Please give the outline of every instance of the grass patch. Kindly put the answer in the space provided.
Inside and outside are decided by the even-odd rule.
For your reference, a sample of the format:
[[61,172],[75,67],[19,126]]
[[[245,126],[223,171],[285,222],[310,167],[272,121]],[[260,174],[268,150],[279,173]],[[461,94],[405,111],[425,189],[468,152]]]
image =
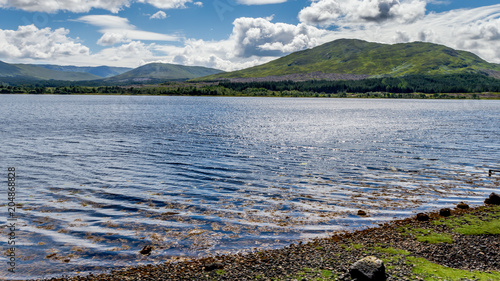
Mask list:
[[433,222],[436,225],[445,225],[453,229],[453,231],[460,234],[469,235],[481,235],[485,234],[496,235],[500,234],[500,206],[493,206],[486,209],[491,212],[486,212],[486,215],[480,216],[473,214],[467,214],[457,218],[450,218],[437,220]]
[[358,250],[364,247],[362,244],[352,244],[352,247],[357,250]]
[[455,228],[454,231],[466,235],[471,235],[492,234],[500,234],[500,221],[498,218],[497,220],[488,222],[482,222],[476,223],[473,225],[469,225],[461,227]]
[[226,271],[222,269],[219,269],[214,272],[218,275],[222,275],[226,274]]
[[328,270],[321,270],[321,274],[323,278],[330,278],[334,275],[332,271]]
[[406,236],[410,234],[414,236],[415,237],[417,241],[422,242],[434,244],[441,243],[453,243],[454,241],[451,234],[441,233],[434,232],[434,231],[429,229],[415,228],[406,228],[402,227],[398,230],[403,232],[403,236]]
[[352,250],[353,249],[348,246],[344,244],[340,244],[340,245],[344,250],[349,252],[352,251]]
[[421,277],[426,281],[442,280],[447,280],[451,281],[458,280],[462,280],[465,278],[475,280],[485,281],[500,280],[500,272],[485,272],[475,271],[471,272],[469,271],[446,267],[430,262],[423,258],[407,257],[407,260],[409,263],[414,265],[413,272]]
[[397,249],[390,247],[386,248],[380,247],[374,247],[375,250],[379,252],[385,253],[393,255],[400,255],[407,256],[411,254],[411,253],[405,250]]
[[492,272],[470,271],[447,267],[434,263],[422,258],[411,256],[411,253],[405,250],[388,247],[387,248],[381,247],[373,247],[374,250],[380,253],[384,253],[386,257],[382,258],[388,270],[396,270],[397,266],[390,265],[401,260],[407,262],[405,263],[414,267],[412,271],[414,275],[408,277],[412,280],[417,278],[421,278],[426,281],[450,281],[470,280],[487,281],[500,280],[500,272]]
[[415,235],[417,241],[422,242],[433,244],[444,243],[448,243],[450,244],[454,242],[454,241],[451,235],[448,234],[431,232],[429,234],[425,235]]

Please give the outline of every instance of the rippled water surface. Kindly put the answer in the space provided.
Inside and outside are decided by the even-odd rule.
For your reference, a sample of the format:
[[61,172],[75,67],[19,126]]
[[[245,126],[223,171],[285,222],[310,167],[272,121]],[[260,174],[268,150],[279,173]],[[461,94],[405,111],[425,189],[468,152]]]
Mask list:
[[[0,219],[3,225],[2,252],[0,259],[0,277],[12,279],[57,276],[206,255],[281,246],[302,239],[327,235],[335,231],[371,226],[380,222],[466,201],[470,204],[480,204],[489,193],[498,188],[500,178],[487,176],[488,168],[500,166],[500,101],[310,99],[96,96],[50,96],[0,95],[1,168],[4,175]],[[5,253],[7,246],[7,183],[7,167],[16,167],[18,215],[16,274],[8,274]],[[145,245],[155,245],[151,256],[143,256],[137,252]],[[357,217],[359,208],[368,211],[369,217]]]

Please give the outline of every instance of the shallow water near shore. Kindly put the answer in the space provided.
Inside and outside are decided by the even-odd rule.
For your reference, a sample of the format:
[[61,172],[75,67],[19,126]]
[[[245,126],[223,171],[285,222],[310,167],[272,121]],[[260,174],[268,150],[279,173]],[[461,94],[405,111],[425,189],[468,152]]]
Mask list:
[[[488,169],[500,167],[500,101],[452,100],[290,99],[284,98],[84,96],[50,96],[0,95],[2,167],[6,178],[8,167],[16,167],[18,229],[16,233],[16,274],[9,274],[5,252],[7,248],[7,187],[5,183],[1,217],[4,239],[0,239],[4,255],[0,256],[0,277],[11,279],[36,278],[102,271],[132,265],[154,263],[185,258],[282,246],[298,240],[327,235],[335,231],[366,227],[395,218],[407,217],[417,212],[452,206],[461,201],[480,205],[488,194],[498,189],[500,177],[487,175]],[[144,245],[153,245],[154,249],[149,257],[138,254]],[[356,216],[358,208],[368,211],[369,217]]]

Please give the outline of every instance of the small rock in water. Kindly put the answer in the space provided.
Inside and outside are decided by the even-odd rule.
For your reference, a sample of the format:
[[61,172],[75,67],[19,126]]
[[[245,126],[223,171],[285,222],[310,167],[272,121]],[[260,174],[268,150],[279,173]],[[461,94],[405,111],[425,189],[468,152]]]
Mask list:
[[368,214],[366,212],[362,210],[358,210],[358,211],[357,215],[360,216],[365,216]]
[[440,210],[440,213],[439,211],[440,216],[447,217],[451,216],[451,210],[448,208],[444,208]]
[[495,193],[491,193],[489,197],[490,198],[485,199],[484,203],[487,204],[496,205],[500,205],[500,197],[499,195]]
[[351,278],[360,281],[386,281],[385,267],[382,260],[372,256],[368,256],[358,261],[351,266],[349,271]]
[[143,247],[141,251],[140,249],[140,253],[143,255],[148,255],[148,257],[151,253],[153,249],[153,246],[149,245],[147,245]]
[[462,202],[458,204],[457,203],[457,208],[462,209],[469,209],[469,205],[466,204]]
[[420,221],[427,221],[429,220],[429,216],[426,214],[422,213],[418,213],[417,216],[417,220]]

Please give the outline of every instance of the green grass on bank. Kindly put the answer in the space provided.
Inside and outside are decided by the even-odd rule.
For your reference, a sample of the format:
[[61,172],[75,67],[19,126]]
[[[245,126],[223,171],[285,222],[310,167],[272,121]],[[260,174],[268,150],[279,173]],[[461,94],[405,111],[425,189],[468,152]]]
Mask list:
[[491,207],[492,212],[480,217],[476,215],[472,214],[466,214],[462,216],[458,217],[433,221],[433,224],[438,225],[445,225],[453,229],[453,231],[460,234],[469,235],[500,235],[500,206]]
[[426,281],[444,281],[442,280],[451,281],[455,281],[467,279],[470,280],[489,281],[500,280],[500,272],[492,272],[470,271],[463,270],[442,266],[431,262],[423,258],[418,258],[409,256],[411,257],[407,257],[407,262],[413,266],[413,272],[419,277]]
[[404,236],[413,235],[417,241],[422,242],[433,244],[444,243],[453,243],[454,241],[451,234],[442,233],[438,233],[434,231],[429,229],[415,228],[411,228],[401,227],[400,230],[403,234]]

